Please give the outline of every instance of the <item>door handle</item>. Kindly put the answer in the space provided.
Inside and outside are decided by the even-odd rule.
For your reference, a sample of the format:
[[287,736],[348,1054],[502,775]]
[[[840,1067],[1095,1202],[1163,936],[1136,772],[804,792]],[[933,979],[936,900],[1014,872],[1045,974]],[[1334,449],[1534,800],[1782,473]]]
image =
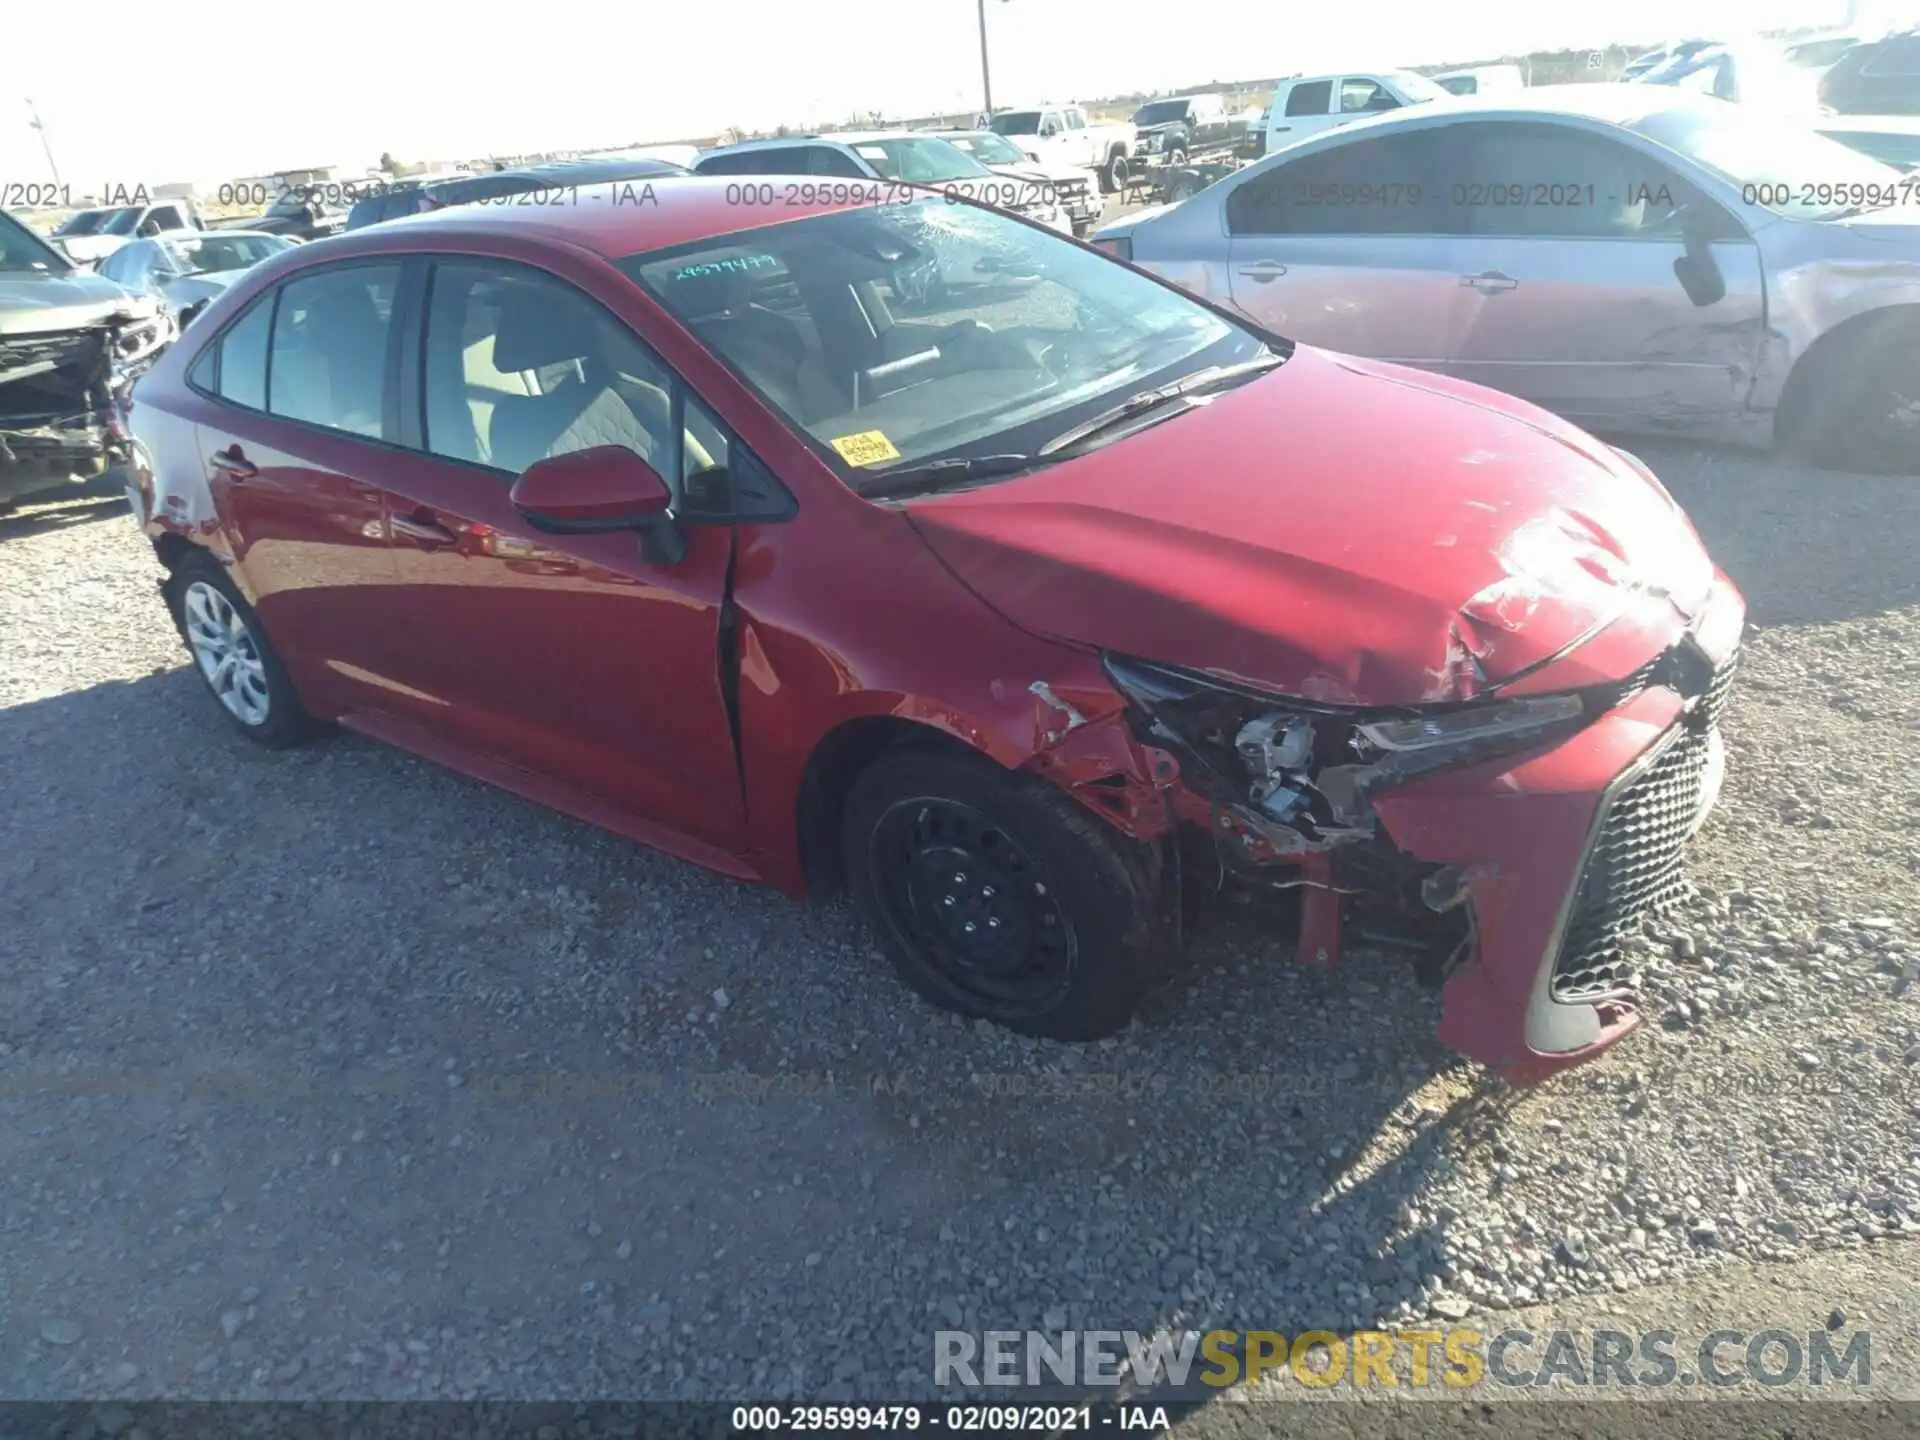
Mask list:
[[210,458],[212,467],[233,479],[240,480],[256,476],[258,472],[257,467],[245,457],[237,443],[222,451],[215,451]]
[[1483,294],[1490,294],[1510,291],[1518,287],[1518,281],[1498,271],[1490,271],[1477,275],[1461,277],[1460,285],[1472,288]]
[[1266,260],[1239,267],[1239,274],[1260,283],[1266,283],[1287,273],[1288,267],[1282,262]]
[[429,547],[451,545],[457,542],[458,538],[453,531],[433,520],[424,512],[417,512],[413,516],[395,515],[391,517],[390,523],[394,533],[406,536]]

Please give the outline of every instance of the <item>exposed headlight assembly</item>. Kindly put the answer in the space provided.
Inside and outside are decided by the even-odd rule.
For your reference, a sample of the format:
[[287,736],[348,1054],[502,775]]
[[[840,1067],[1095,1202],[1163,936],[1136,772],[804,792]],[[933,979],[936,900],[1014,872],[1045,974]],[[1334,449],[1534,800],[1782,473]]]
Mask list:
[[1225,682],[1168,666],[1110,654],[1104,660],[1109,677],[1135,704],[1146,725],[1142,740],[1179,752],[1191,787],[1220,803],[1250,808],[1317,844],[1368,831],[1372,828],[1369,794],[1438,769],[1496,758],[1576,728],[1589,716],[1589,701],[1580,694],[1475,701],[1423,708],[1365,709],[1330,705]]
[[1358,735],[1372,746],[1387,752],[1423,752],[1504,737],[1526,737],[1580,716],[1585,708],[1581,698],[1573,694],[1470,704],[1456,709],[1404,718],[1354,722]]

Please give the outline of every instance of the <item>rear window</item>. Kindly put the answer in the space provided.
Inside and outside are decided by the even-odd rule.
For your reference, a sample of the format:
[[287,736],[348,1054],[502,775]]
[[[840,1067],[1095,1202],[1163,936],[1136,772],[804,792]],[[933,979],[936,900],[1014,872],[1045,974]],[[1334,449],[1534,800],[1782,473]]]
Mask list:
[[990,127],[994,132],[1004,135],[1018,135],[1037,134],[1041,118],[1041,112],[1033,110],[1008,112],[992,117]]

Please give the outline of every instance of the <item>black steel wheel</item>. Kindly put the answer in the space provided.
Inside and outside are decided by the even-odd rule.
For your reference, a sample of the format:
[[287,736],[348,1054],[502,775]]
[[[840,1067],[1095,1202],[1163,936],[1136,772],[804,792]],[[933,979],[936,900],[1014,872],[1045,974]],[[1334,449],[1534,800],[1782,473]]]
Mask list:
[[935,795],[898,799],[882,816],[870,835],[868,854],[874,889],[892,929],[915,945],[949,984],[994,1018],[1015,1020],[1046,1012],[1070,983],[1077,950],[1075,933],[1058,897],[1030,855],[1003,830],[967,804]]
[[1071,1040],[1097,1039],[1121,1029],[1167,968],[1159,910],[1157,853],[1132,842],[1051,786],[1029,776],[1010,773],[982,757],[908,749],[883,756],[859,776],[848,795],[843,818],[844,865],[855,901],[905,982],[934,1004],[1034,1035]]

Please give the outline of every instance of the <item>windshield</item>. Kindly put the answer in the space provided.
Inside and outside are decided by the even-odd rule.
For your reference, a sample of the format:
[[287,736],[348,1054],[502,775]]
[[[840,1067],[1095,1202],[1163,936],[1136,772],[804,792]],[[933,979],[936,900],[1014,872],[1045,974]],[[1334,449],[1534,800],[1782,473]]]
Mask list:
[[970,132],[947,137],[952,143],[986,165],[1009,165],[1026,163],[1029,157],[1018,147],[1000,135],[990,132]]
[[108,210],[94,209],[80,212],[70,217],[53,232],[55,236],[66,237],[85,236],[97,233],[100,225],[108,217]]
[[61,274],[71,273],[71,265],[23,224],[5,211],[0,209],[0,271],[11,272],[44,271]]
[[1047,440],[1142,390],[1207,368],[1247,361],[1266,353],[1262,339],[1188,298],[1084,247],[991,210],[935,201],[817,215],[669,252],[643,253],[618,262],[814,443],[856,491],[866,477],[937,459],[1035,454]]
[[1132,117],[1132,123],[1137,126],[1148,126],[1182,120],[1188,115],[1189,103],[1186,99],[1150,102],[1139,108]]
[[242,233],[215,233],[192,239],[170,239],[158,242],[176,268],[184,274],[219,273],[246,269],[275,253],[290,247],[291,243],[278,236]]
[[1742,199],[1792,219],[1819,220],[1862,208],[1875,208],[1898,202],[1903,173],[1806,127],[1745,107],[1706,99],[1657,112],[1633,124],[1636,131],[1687,157],[1742,191]]
[[306,191],[291,190],[280,195],[265,214],[279,216],[297,215],[308,209],[309,201]]
[[964,151],[943,139],[927,137],[850,141],[855,154],[867,161],[882,178],[899,182],[925,184],[990,176],[991,172]]

